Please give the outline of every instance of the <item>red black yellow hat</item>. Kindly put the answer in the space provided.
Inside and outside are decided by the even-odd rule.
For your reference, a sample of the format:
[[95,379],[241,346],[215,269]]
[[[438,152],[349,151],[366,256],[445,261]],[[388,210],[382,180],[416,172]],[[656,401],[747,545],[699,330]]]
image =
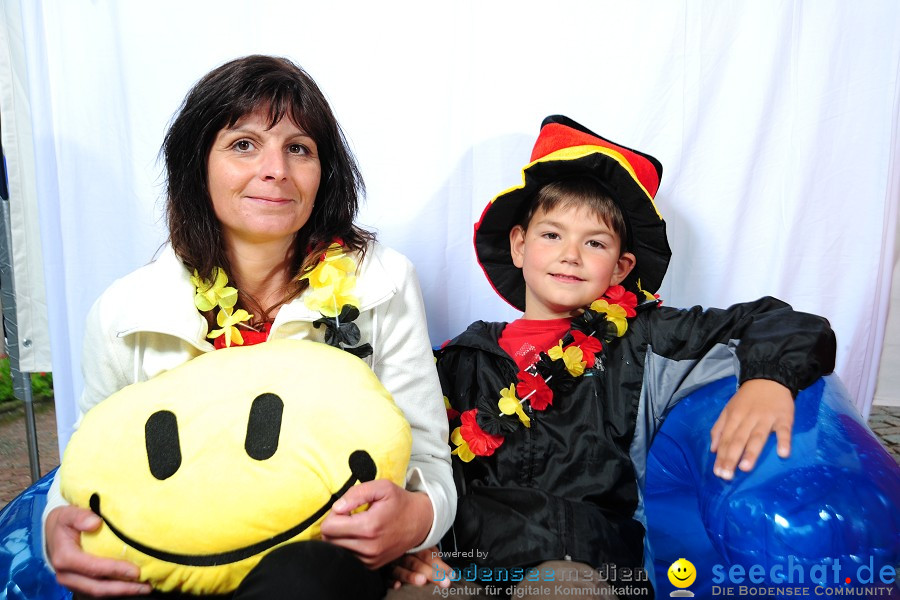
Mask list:
[[671,254],[666,235],[665,224],[653,201],[658,189],[662,171],[662,164],[650,155],[613,143],[563,115],[553,115],[544,119],[529,162],[522,170],[523,183],[499,194],[488,204],[475,228],[474,240],[477,258],[490,282],[500,296],[519,310],[525,310],[525,283],[521,271],[512,262],[509,237],[510,230],[523,218],[537,192],[543,185],[569,176],[588,175],[598,180],[623,212],[628,230],[627,247],[636,256],[636,265],[625,284],[639,282],[642,289],[652,293],[658,289],[666,271]]

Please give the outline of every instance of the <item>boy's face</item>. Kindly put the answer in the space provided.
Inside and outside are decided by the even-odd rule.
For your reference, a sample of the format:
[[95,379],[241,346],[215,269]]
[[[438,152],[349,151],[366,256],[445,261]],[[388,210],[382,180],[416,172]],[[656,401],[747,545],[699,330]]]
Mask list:
[[610,227],[591,211],[583,206],[561,206],[546,212],[538,210],[533,216],[526,231],[519,225],[510,231],[511,254],[514,264],[522,270],[526,285],[526,306],[524,319],[552,319],[572,316],[598,298],[611,286],[622,282],[635,265],[635,255],[626,252],[620,255],[620,240]]

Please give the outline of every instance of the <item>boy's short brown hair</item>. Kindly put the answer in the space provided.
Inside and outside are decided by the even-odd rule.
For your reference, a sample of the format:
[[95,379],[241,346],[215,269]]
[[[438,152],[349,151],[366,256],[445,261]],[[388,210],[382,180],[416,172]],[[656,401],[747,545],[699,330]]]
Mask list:
[[617,235],[620,245],[620,254],[628,251],[628,229],[624,214],[619,206],[596,179],[588,176],[574,176],[551,182],[540,187],[529,206],[518,223],[526,231],[531,220],[538,211],[549,212],[555,208],[585,207]]

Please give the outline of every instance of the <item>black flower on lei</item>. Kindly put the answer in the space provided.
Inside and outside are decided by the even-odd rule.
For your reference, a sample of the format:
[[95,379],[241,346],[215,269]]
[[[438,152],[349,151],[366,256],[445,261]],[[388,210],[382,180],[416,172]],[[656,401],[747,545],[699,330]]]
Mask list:
[[357,319],[360,313],[357,308],[346,303],[337,317],[322,317],[312,322],[315,328],[322,326],[326,328],[324,340],[327,344],[344,350],[360,358],[368,357],[374,351],[369,343],[357,346],[361,338],[359,327],[353,321]]

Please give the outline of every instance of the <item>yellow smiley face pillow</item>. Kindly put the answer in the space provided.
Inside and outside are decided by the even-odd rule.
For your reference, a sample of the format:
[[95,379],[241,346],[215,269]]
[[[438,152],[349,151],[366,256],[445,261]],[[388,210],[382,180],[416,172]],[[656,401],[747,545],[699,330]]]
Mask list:
[[89,508],[104,519],[99,531],[82,535],[82,547],[91,554],[128,560],[141,567],[141,578],[160,590],[204,594],[231,592],[266,553],[285,543],[318,538],[320,524],[333,502],[355,483],[386,478],[403,487],[411,449],[410,425],[366,363],[342,350],[311,341],[279,340],[246,347],[235,347],[205,354],[151,380],[126,387],[89,411],[67,446],[59,475],[63,496],[73,505]]

